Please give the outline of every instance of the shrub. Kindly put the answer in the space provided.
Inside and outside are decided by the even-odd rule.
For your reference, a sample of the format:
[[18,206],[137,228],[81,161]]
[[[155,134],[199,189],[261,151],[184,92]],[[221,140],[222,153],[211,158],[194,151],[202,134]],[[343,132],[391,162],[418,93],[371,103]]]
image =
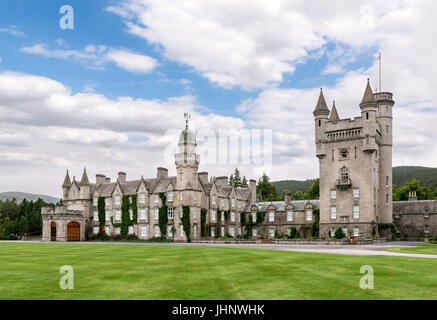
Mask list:
[[293,226],[290,230],[290,234],[286,237],[289,239],[292,239],[296,238],[297,233],[297,229],[294,227]]
[[337,228],[335,232],[335,238],[338,239],[342,239],[346,236],[342,229],[343,228]]

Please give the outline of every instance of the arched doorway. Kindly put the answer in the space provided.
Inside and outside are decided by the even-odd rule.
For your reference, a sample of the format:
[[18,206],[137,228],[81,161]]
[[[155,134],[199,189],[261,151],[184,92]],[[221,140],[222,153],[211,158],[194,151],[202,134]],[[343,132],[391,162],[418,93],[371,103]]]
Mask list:
[[50,229],[50,241],[56,241],[56,224],[53,220],[53,222],[51,222]]
[[67,241],[80,241],[80,224],[77,222],[69,222],[67,226]]

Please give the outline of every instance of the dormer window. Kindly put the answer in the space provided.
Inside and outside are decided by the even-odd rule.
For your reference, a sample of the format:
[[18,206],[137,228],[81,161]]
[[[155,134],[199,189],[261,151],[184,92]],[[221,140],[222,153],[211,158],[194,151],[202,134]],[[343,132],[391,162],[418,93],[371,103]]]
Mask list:
[[211,196],[211,201],[214,206],[216,203],[216,196],[214,195]]
[[141,193],[140,196],[140,204],[144,204],[146,199],[146,197],[144,193]]
[[120,205],[120,197],[121,196],[117,195],[115,197],[115,203],[116,205]]
[[98,204],[98,197],[93,197],[93,206],[97,206]]
[[231,199],[232,207],[235,207],[235,198],[233,198]]

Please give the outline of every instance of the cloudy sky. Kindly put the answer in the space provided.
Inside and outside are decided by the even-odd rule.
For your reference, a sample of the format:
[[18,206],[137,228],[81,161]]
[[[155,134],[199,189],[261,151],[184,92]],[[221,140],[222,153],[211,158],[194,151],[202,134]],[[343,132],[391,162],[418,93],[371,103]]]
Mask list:
[[[168,154],[184,124],[183,112],[191,112],[191,126],[210,137],[221,130],[236,135],[246,132],[272,132],[272,165],[265,167],[246,163],[201,161],[200,170],[208,170],[212,176],[229,175],[236,166],[249,178],[258,178],[260,171],[266,168],[273,180],[314,178],[318,176],[318,162],[314,155],[313,112],[321,86],[329,105],[334,99],[341,118],[360,116],[359,104],[368,77],[376,90],[378,78],[376,57],[380,51],[383,55],[382,90],[393,92],[396,103],[394,111],[394,165],[436,166],[437,116],[437,66],[435,37],[437,2],[431,0],[365,1],[331,0],[268,0],[173,0],[68,1],[74,10],[74,29],[61,29],[59,22],[63,15],[59,10],[66,1],[2,0],[0,7],[0,191],[23,191],[61,196],[60,186],[67,168],[78,180],[85,165],[92,181],[96,173],[103,173],[114,178],[119,170],[127,171],[127,178],[154,177],[158,166],[168,167],[171,175],[175,173],[174,162]],[[199,135],[199,147],[209,139]]]

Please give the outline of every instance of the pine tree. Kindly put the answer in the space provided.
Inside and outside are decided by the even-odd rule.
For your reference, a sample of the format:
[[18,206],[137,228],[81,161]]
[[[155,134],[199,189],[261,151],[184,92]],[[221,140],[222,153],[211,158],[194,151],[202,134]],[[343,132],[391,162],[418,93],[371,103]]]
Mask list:
[[274,186],[270,183],[270,179],[265,172],[264,172],[262,177],[259,179],[257,187],[257,193],[261,195],[263,201],[275,201],[276,199],[276,191]]
[[246,188],[249,187],[247,180],[245,176],[243,176],[243,179],[241,185],[242,188]]
[[238,169],[239,168],[236,168],[234,174],[234,187],[237,188],[241,187],[242,183],[240,173]]
[[234,177],[232,173],[231,176],[229,178],[229,186],[234,186]]

